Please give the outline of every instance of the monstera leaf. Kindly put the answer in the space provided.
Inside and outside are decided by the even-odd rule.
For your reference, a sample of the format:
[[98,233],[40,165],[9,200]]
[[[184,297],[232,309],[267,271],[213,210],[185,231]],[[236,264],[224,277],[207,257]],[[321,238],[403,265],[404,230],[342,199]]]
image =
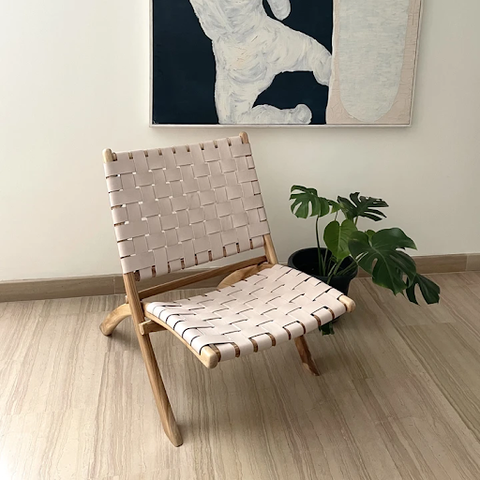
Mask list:
[[333,200],[327,199],[329,200],[327,200],[331,208],[330,214],[331,213],[335,213],[342,209],[339,203]]
[[349,246],[349,242],[353,233],[357,231],[357,228],[352,220],[346,218],[341,224],[336,220],[329,223],[324,230],[324,240],[327,247],[332,253],[338,263],[350,255]]
[[322,333],[322,336],[329,335],[333,335],[335,334],[333,324],[332,322],[327,322],[329,323],[324,324],[319,327],[319,329]]
[[387,216],[377,208],[381,208],[388,207],[388,204],[383,200],[370,197],[359,196],[359,192],[350,194],[350,199],[338,196],[337,200],[341,209],[347,219],[354,220],[358,217],[365,217],[375,221],[380,221]]
[[429,279],[417,273],[413,280],[408,282],[408,288],[406,289],[406,293],[409,300],[413,303],[418,304],[416,297],[415,291],[415,287],[418,285],[423,296],[427,304],[439,303],[440,299],[440,287]]
[[408,286],[404,279],[406,277],[409,284],[414,281],[417,274],[415,263],[412,258],[402,250],[408,248],[416,249],[415,243],[399,228],[392,228],[378,231],[370,236],[362,232],[353,232],[349,244],[349,249],[352,255],[360,266],[365,270],[372,275],[373,282],[379,285],[390,289],[395,295],[404,291]]
[[[326,215],[330,212],[330,206],[328,200],[322,197],[319,197],[316,189],[295,185],[291,189],[290,200],[293,200],[291,207],[292,213],[299,218],[306,218],[310,216],[318,216],[322,217]],[[299,193],[292,193],[296,191]]]

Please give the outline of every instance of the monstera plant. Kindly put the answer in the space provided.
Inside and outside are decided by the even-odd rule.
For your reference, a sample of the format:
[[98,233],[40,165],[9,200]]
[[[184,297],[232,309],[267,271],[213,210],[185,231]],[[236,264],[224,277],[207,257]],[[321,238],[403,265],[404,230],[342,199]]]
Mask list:
[[[415,261],[406,253],[406,249],[416,249],[415,243],[399,228],[389,228],[376,231],[372,229],[360,230],[358,222],[361,217],[377,223],[386,218],[384,210],[389,205],[382,199],[360,196],[359,192],[351,193],[349,198],[338,196],[336,201],[319,196],[316,189],[295,185],[291,189],[291,210],[296,217],[304,219],[310,217],[316,218],[316,233],[317,247],[301,250],[291,255],[289,265],[319,278],[347,294],[349,281],[356,275],[359,266],[371,275],[374,283],[390,290],[396,295],[400,293],[405,294],[410,301],[417,304],[417,296],[418,289],[428,304],[439,303],[440,289],[437,284],[417,272]],[[319,220],[328,215],[334,215],[333,219],[323,230],[323,240],[325,247],[321,245],[321,233],[319,229]]]

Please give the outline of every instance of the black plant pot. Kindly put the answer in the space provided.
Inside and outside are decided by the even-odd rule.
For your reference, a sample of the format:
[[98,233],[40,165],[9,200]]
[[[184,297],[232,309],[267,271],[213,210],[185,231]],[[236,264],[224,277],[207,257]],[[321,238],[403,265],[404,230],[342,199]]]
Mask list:
[[[358,272],[358,267],[349,274],[344,276],[334,276],[329,283],[327,281],[327,277],[319,275],[319,266],[318,249],[315,247],[311,247],[296,251],[288,258],[288,266],[294,268],[310,275],[326,283],[348,296],[350,282],[355,278]],[[341,264],[342,269],[347,267],[355,261],[351,257],[347,257]],[[325,256],[326,248],[321,248],[322,255]],[[327,252],[327,259],[331,256],[331,252]]]

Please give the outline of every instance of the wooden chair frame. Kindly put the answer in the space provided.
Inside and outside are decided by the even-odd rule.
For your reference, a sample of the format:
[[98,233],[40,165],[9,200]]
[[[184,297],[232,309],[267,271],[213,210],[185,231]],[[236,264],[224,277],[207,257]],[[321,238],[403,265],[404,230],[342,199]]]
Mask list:
[[[214,368],[219,362],[219,353],[209,346],[204,346],[199,354],[179,335],[165,323],[160,324],[158,318],[146,311],[146,303],[141,302],[146,298],[187,286],[191,284],[223,275],[228,275],[220,284],[218,288],[223,288],[257,273],[265,268],[269,268],[278,263],[276,254],[270,234],[264,236],[264,255],[196,274],[180,279],[161,284],[139,291],[134,273],[123,274],[126,292],[126,302],[111,312],[104,320],[100,326],[101,333],[109,337],[118,325],[127,317],[132,316],[134,327],[162,423],[163,429],[173,445],[180,446],[183,442],[181,434],[176,422],[151,343],[150,334],[159,331],[167,330],[175,336],[208,368]],[[305,336],[294,338],[295,345],[305,368],[313,375],[320,375],[309,350]],[[348,297],[343,295],[337,299],[345,305],[347,312],[352,312],[356,304]],[[114,160],[111,150],[104,150],[104,157],[105,163]],[[242,142],[248,143],[248,137],[246,133],[241,133]]]

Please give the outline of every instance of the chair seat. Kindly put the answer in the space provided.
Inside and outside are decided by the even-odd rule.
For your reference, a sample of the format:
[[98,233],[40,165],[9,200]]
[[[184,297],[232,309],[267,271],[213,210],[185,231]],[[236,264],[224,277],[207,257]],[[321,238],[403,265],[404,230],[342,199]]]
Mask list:
[[283,265],[276,265],[225,288],[190,298],[173,302],[154,302],[146,304],[146,310],[179,334],[199,355],[203,347],[208,345],[219,352],[221,361],[263,350],[303,335],[336,318],[346,312],[346,306],[338,300],[342,293],[317,279],[304,273]]

